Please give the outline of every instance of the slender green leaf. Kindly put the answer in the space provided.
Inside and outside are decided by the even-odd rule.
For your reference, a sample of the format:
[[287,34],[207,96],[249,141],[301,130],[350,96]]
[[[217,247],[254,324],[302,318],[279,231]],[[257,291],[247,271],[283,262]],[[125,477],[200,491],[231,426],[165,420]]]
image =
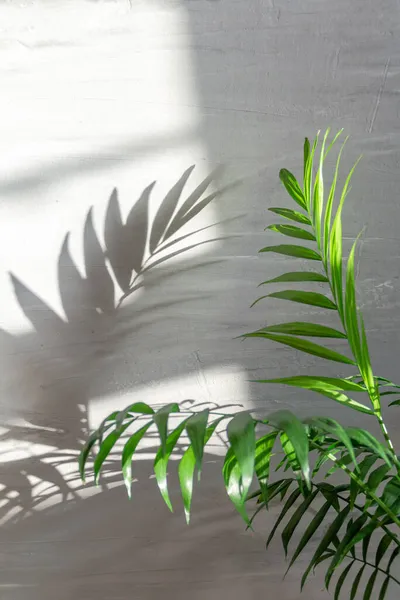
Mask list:
[[384,581],[381,588],[378,600],[384,600],[386,597],[386,595],[390,581],[390,576],[387,576]]
[[278,432],[273,431],[256,441],[255,456],[255,472],[260,485],[263,499],[267,505],[268,501],[266,491],[266,485],[268,480],[270,467],[270,462],[272,454],[272,451]]
[[[192,446],[188,447],[179,463],[178,472],[186,519],[188,524],[190,520],[190,514],[193,491],[193,482],[196,463],[195,455]],[[208,427],[205,434],[205,445],[207,443],[214,433],[218,425],[225,417],[220,417],[211,424]]]
[[322,261],[321,256],[316,251],[309,248],[304,247],[295,245],[288,245],[280,244],[282,245],[268,246],[263,248],[258,252],[272,252],[288,256],[304,259]]
[[92,448],[96,442],[98,437],[98,433],[96,430],[89,438],[83,447],[80,453],[79,458],[79,471],[82,482],[85,483],[86,481],[85,472],[86,462],[90,452]]
[[[280,333],[311,337],[318,337],[335,338],[346,339],[346,335],[343,333],[335,329],[317,324],[302,322],[289,322],[287,323],[274,325],[263,328],[257,331],[262,333],[265,332]],[[250,335],[246,334],[243,337]],[[362,391],[365,391],[364,387]]]
[[[358,478],[363,482],[368,472],[378,458],[376,455],[367,455],[358,465],[359,472],[358,473]],[[353,479],[351,479],[350,486],[350,504],[353,509],[357,497],[361,490],[357,482]]]
[[244,504],[243,497],[244,497],[243,490],[241,469],[232,447],[230,447],[225,457],[223,468],[223,473],[226,490],[229,497],[237,510],[247,525],[251,528],[251,523],[248,517]]
[[285,556],[287,556],[288,549],[288,545],[290,541],[297,526],[308,509],[318,494],[320,490],[316,489],[306,497],[300,505],[295,511],[287,524],[283,530],[282,535],[282,541],[284,549]]
[[252,529],[252,525],[256,517],[260,512],[266,508],[266,506],[265,502],[261,502],[263,503],[259,503],[256,509],[252,515],[246,528],[246,532],[248,529]]
[[268,209],[268,210],[285,218],[292,221],[308,225],[312,225],[310,219],[305,215],[297,211],[290,209],[284,208],[272,207]]
[[387,474],[391,467],[387,463],[381,465],[371,473],[368,479],[367,484],[368,489],[374,493],[382,482]]
[[363,573],[365,569],[366,565],[364,564],[359,571],[356,576],[353,582],[350,595],[350,600],[354,600],[356,596],[359,584],[361,580]]
[[386,567],[389,572],[393,563],[400,553],[400,546],[396,546],[396,547],[392,553],[391,557],[388,562],[387,567]]
[[104,433],[113,425],[112,421],[116,421],[115,420],[119,413],[119,411],[114,411],[105,418],[103,420],[97,430],[98,435],[99,445],[101,445],[103,440]]
[[322,555],[327,549],[331,543],[334,536],[336,536],[346,519],[350,511],[348,504],[344,509],[339,512],[329,527],[318,546],[307,568],[302,577],[301,584],[301,589],[303,589],[304,585],[309,574],[315,563]]
[[242,503],[244,503],[246,498],[253,478],[254,470],[256,441],[255,436],[255,420],[246,412],[241,412],[234,416],[232,420],[228,423],[227,432],[228,438],[239,465],[241,476],[241,483]]
[[366,385],[373,402],[375,409],[380,409],[379,395],[376,388],[374,376],[373,375],[366,334],[364,321],[361,312],[359,315],[360,319],[361,333],[361,346],[362,368],[363,369],[362,374]]
[[[313,175],[313,169],[314,157],[318,141],[319,134],[318,133],[313,142],[311,149],[312,150],[308,149],[308,152],[305,152],[304,156],[306,160],[304,170],[304,196],[307,210],[310,211],[311,209],[311,203],[313,184],[312,185]],[[306,150],[307,143],[306,141],[305,148]]]
[[[343,132],[343,128],[342,127],[336,134],[333,139],[329,144],[327,149],[325,152],[324,156],[324,160],[326,159],[330,151],[336,142],[337,140]],[[330,128],[328,128],[329,130],[330,132]]]
[[345,391],[362,392],[366,391],[361,386],[346,379],[340,378],[335,378],[319,376],[292,376],[292,377],[261,380],[262,383],[274,383],[287,385],[312,390],[316,389],[318,391],[326,385],[330,392],[334,390],[339,391]]
[[266,547],[268,547],[272,540],[281,522],[287,513],[294,504],[301,494],[301,490],[297,487],[291,494],[284,505],[270,533],[266,543]]
[[159,434],[161,442],[161,448],[164,453],[166,452],[166,442],[168,434],[168,419],[170,414],[180,412],[178,404],[174,403],[163,406],[153,415],[153,420],[157,427]]
[[378,570],[375,570],[371,575],[367,583],[364,594],[363,599],[364,600],[369,600],[371,599],[371,595],[374,588],[375,581],[378,574]]
[[377,461],[378,457],[377,455],[371,454],[372,455],[367,455],[359,464],[359,469],[358,478],[364,481],[365,478],[369,471],[375,463]]
[[328,590],[329,588],[329,584],[334,571],[343,561],[346,556],[347,556],[348,552],[353,546],[351,545],[354,538],[363,526],[368,518],[366,514],[363,514],[353,522],[340,542],[339,545],[326,573],[325,580],[325,585]]
[[272,283],[289,282],[328,282],[328,280],[325,276],[315,272],[289,272],[275,278],[262,282],[258,287],[268,284]]
[[344,308],[344,314],[349,343],[356,360],[361,364],[361,343],[359,329],[357,308],[356,301],[355,278],[354,266],[355,254],[358,238],[357,238],[353,245],[349,255],[346,272],[346,290]]
[[174,449],[176,444],[185,428],[187,420],[184,420],[169,434],[165,441],[164,447],[159,448],[154,461],[154,471],[157,483],[161,494],[170,511],[173,512],[173,508],[170,500],[167,482],[167,470],[169,459]]
[[108,456],[115,444],[127,428],[132,424],[135,419],[133,418],[124,425],[117,430],[115,430],[108,435],[102,442],[95,460],[94,465],[95,483],[98,484],[101,468],[104,462]]
[[116,417],[116,429],[120,429],[118,428],[121,427],[127,416],[133,413],[152,415],[154,414],[154,410],[150,406],[145,403],[141,402],[137,402],[129,406],[123,410],[118,413]]
[[315,562],[315,563],[313,567],[313,573],[315,573],[315,570],[317,566],[331,557],[334,553],[335,552],[329,549]]
[[[313,471],[313,478],[317,475],[320,470],[322,466],[330,460],[329,456],[325,455],[326,454],[321,453],[317,460],[316,460]],[[342,450],[340,449],[342,448],[336,448],[332,443],[329,450],[330,454],[335,455]],[[340,443],[339,442],[335,442],[335,445]]]
[[399,395],[400,393],[397,391],[389,391],[385,392],[380,392],[380,395],[381,397],[389,395]]
[[270,224],[266,229],[294,238],[315,241],[315,236],[310,232],[299,227],[291,225],[283,224]]
[[391,535],[385,534],[381,539],[376,552],[375,562],[375,566],[378,567],[381,561],[393,540]]
[[345,491],[349,491],[348,490],[349,485],[345,484],[334,486],[325,482],[322,482],[317,485],[324,497],[331,502],[333,508],[339,513],[341,509],[339,501],[337,495]]
[[342,229],[341,216],[344,203],[352,175],[358,163],[357,161],[351,170],[346,179],[341,196],[332,227],[329,244],[329,250],[331,273],[332,284],[334,296],[337,304],[340,315],[344,320],[342,268]]
[[389,379],[381,377],[375,377],[375,379],[378,383],[378,386],[381,387],[391,387],[395,388],[400,389],[400,385],[398,385],[389,380]]
[[396,401],[390,403],[389,406],[393,406],[396,405],[396,406],[400,405],[400,400],[396,400]]
[[[269,501],[270,501],[278,495],[280,495],[280,500],[282,501],[294,481],[291,477],[290,479],[283,479],[272,483],[265,486],[265,490],[263,493],[261,489],[260,489],[253,493],[248,496],[247,500],[257,497],[259,498],[259,502],[262,502],[264,506],[267,506]],[[263,503],[262,494],[265,493],[267,501]]]
[[321,525],[329,510],[332,505],[331,500],[327,500],[323,505],[318,511],[312,520],[309,524],[298,545],[295,551],[292,556],[289,566],[287,570],[289,570],[299,555],[306,546],[312,537]]
[[[373,411],[369,408],[358,402],[350,398],[338,390],[337,384],[331,384],[327,381],[330,379],[325,377],[326,381],[323,381],[324,378],[320,378],[322,382],[319,386],[315,377],[313,382],[312,377],[307,381],[305,376],[298,376],[300,377],[278,379],[274,380],[255,380],[260,383],[280,383],[311,390],[327,397],[345,406],[366,414],[373,415]],[[296,382],[296,378],[301,381]]]
[[304,145],[304,151],[303,149],[304,157],[304,174],[303,172],[304,180],[304,186],[305,188],[307,170],[310,156],[310,143],[308,139],[309,138],[305,138]]
[[341,209],[339,209],[335,217],[329,239],[329,253],[332,289],[335,300],[338,307],[339,315],[344,319],[343,310],[343,303],[342,260],[342,234],[341,213]]
[[353,561],[349,563],[345,569],[344,569],[339,577],[335,588],[334,599],[335,600],[339,600],[340,594],[340,592],[345,581],[355,561],[353,559]]
[[[294,481],[294,479],[290,478],[291,479],[284,480],[279,489],[277,492],[277,494],[279,493],[281,502],[284,499],[291,486]],[[270,492],[269,496],[269,500],[273,499],[273,498]]]
[[[375,521],[371,521],[358,531],[354,531],[352,538],[348,539],[346,544],[342,552],[343,556],[347,554],[359,543],[363,541],[364,538],[370,536],[374,532],[378,525]],[[361,516],[366,516],[365,514]],[[349,508],[351,508],[349,504]]]
[[[353,518],[350,518],[347,524],[346,533],[349,531],[352,526],[353,526],[354,520]],[[350,553],[352,557],[352,558],[356,558],[356,553],[354,548],[353,545],[350,549]],[[355,507],[351,506],[351,510],[353,510],[353,508]]]
[[306,202],[302,191],[296,179],[293,174],[286,169],[281,169],[279,175],[280,179],[284,185],[288,193],[297,204],[303,208],[306,208]]
[[355,363],[347,357],[334,351],[309,341],[298,338],[285,335],[281,335],[270,333],[264,331],[262,332],[257,332],[246,334],[242,337],[259,337],[275,341],[312,355],[337,362],[354,365]]
[[368,534],[363,537],[362,542],[362,553],[363,561],[367,563],[369,545],[372,535],[374,532],[373,530],[369,532],[368,533]]
[[277,436],[277,432],[273,431],[268,434],[257,440],[256,444],[255,457],[255,468],[257,479],[260,481],[268,478],[269,474],[269,468],[272,450]]
[[[393,512],[397,513],[400,512],[400,482],[396,476],[391,478],[384,488],[381,498],[382,502]],[[379,505],[376,511],[376,516],[383,514],[383,510]]]
[[347,140],[345,140],[339,152],[337,160],[333,179],[328,196],[324,218],[324,254],[325,260],[327,263],[328,258],[331,221],[333,205],[335,197],[336,187],[341,157],[345,144]]
[[323,167],[325,145],[329,133],[329,129],[327,129],[322,142],[318,170],[315,181],[314,190],[312,209],[313,223],[314,229],[316,234],[316,238],[318,246],[321,250],[322,245],[321,242],[321,223],[324,199]]
[[149,428],[152,424],[151,421],[147,423],[137,431],[129,438],[124,447],[121,460],[123,477],[129,498],[131,497],[132,469],[131,464],[133,455],[139,443]]
[[345,429],[335,420],[331,418],[323,417],[313,417],[305,421],[307,424],[320,430],[326,434],[332,434],[339,440],[343,443],[347,450],[351,459],[354,463],[357,470],[358,467],[354,450],[350,438],[347,433]]
[[388,452],[385,446],[382,444],[369,432],[359,428],[349,427],[345,429],[350,437],[350,438],[362,446],[367,448],[379,456],[391,467],[391,462],[388,456]]
[[306,482],[309,483],[310,469],[308,457],[309,449],[307,433],[305,427],[301,422],[294,414],[287,410],[280,410],[268,416],[268,424],[285,433],[293,446],[297,459]]
[[199,478],[201,473],[203,456],[205,443],[206,443],[205,438],[209,414],[209,410],[206,409],[189,417],[186,423],[186,430],[192,447],[196,462]]
[[275,292],[268,294],[269,297],[288,300],[299,303],[323,308],[333,310],[337,310],[336,305],[328,298],[322,294],[314,292],[303,291],[295,290],[284,290],[282,291]]
[[301,467],[297,458],[296,452],[294,447],[291,441],[285,432],[280,433],[280,440],[285,456],[286,460],[282,460],[280,465],[277,466],[276,470],[283,468],[286,473],[290,468],[293,472],[297,480],[300,487],[301,487],[301,473],[302,475]]

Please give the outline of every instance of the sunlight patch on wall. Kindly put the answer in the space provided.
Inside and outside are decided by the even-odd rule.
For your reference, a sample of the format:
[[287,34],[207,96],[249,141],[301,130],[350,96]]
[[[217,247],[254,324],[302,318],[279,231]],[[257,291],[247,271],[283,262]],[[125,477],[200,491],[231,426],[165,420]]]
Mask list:
[[[192,190],[211,170],[202,138],[195,75],[187,42],[189,34],[186,12],[180,6],[122,2],[110,3],[68,2],[24,7],[23,11],[13,7],[2,7],[2,55],[4,70],[3,87],[6,91],[0,99],[1,156],[0,165],[0,191],[2,199],[0,210],[0,283],[3,294],[2,327],[17,333],[31,326],[16,307],[7,272],[11,271],[49,303],[59,315],[63,313],[58,290],[55,265],[63,238],[70,231],[70,249],[75,262],[83,270],[83,226],[89,207],[94,206],[93,223],[102,238],[106,208],[113,188],[117,187],[122,216],[126,218],[134,203],[151,182],[157,180],[149,207],[151,220],[168,191],[191,164],[197,165],[189,186]],[[211,204],[196,220],[196,229],[215,223],[215,214]],[[199,254],[207,250],[199,247]]]

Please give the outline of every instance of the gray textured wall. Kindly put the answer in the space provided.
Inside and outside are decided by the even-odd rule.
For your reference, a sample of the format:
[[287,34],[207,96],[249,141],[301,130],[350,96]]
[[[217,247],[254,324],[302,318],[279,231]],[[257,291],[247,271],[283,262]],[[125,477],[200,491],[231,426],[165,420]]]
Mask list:
[[[329,125],[351,135],[343,164],[348,168],[359,154],[363,155],[346,208],[344,229],[347,245],[364,225],[358,285],[377,373],[395,379],[398,373],[400,214],[398,205],[399,121],[399,4],[397,0],[267,0],[64,2],[33,0],[24,4],[6,1],[0,5],[0,213],[1,357],[2,379],[1,413],[0,516],[4,521],[0,544],[1,598],[5,600],[56,600],[187,598],[300,598],[298,579],[306,560],[305,556],[282,583],[285,568],[279,544],[264,552],[266,517],[261,517],[258,533],[248,534],[224,497],[219,476],[219,447],[213,447],[195,503],[193,525],[185,527],[176,486],[171,494],[179,507],[172,517],[157,496],[155,482],[149,479],[151,448],[137,467],[133,502],[128,502],[113,463],[100,488],[82,487],[76,474],[76,455],[87,430],[109,412],[137,399],[160,403],[193,398],[197,402],[238,402],[266,411],[284,405],[302,414],[321,413],[352,420],[321,397],[247,383],[249,379],[310,372],[317,367],[338,375],[344,371],[261,341],[242,343],[232,338],[247,330],[312,312],[271,300],[249,310],[258,283],[291,267],[291,260],[257,255],[257,250],[274,239],[262,230],[269,220],[267,208],[287,201],[276,175],[282,165],[300,173],[303,138]],[[190,192],[218,165],[227,165],[221,182],[243,177],[243,185],[211,203],[179,232],[179,236],[208,227],[173,248],[197,245],[149,270],[137,291],[114,309],[123,292],[105,268],[101,250],[109,197],[116,187],[123,218],[134,208],[128,240],[121,250],[114,195],[106,235],[117,250],[119,270],[141,263],[147,186],[157,180],[149,202],[150,225],[170,188],[191,164],[197,165],[186,186]],[[302,595],[309,600],[325,598],[317,576]],[[399,418],[388,421],[396,439]]]

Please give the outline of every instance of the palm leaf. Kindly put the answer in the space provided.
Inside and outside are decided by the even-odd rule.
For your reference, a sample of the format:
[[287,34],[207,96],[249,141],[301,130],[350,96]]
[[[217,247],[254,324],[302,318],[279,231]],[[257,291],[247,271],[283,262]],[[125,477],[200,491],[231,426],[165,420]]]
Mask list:
[[299,227],[291,225],[281,224],[273,224],[265,228],[290,237],[312,241],[316,240],[315,236],[310,232]]
[[[322,337],[331,338],[346,339],[346,335],[342,332],[327,326],[312,323],[298,322],[288,322],[290,323],[279,324],[266,327],[259,330],[257,332],[285,333],[283,334],[297,335],[309,337]],[[244,334],[242,337],[248,336],[250,334]]]
[[318,170],[315,181],[312,208],[313,226],[318,247],[321,251],[322,247],[321,240],[321,223],[324,199],[323,167],[325,145],[329,132],[329,128],[325,134],[322,143],[322,147],[320,153],[320,157]]
[[323,295],[318,293],[312,292],[292,290],[283,290],[285,291],[276,292],[269,294],[265,297],[268,297],[289,300],[291,301],[332,310],[337,310],[336,306],[330,299]]
[[286,169],[281,169],[279,175],[280,179],[285,187],[287,191],[294,201],[302,208],[306,208],[306,201],[303,192],[300,187],[294,175]]
[[99,480],[100,474],[101,469],[104,462],[108,456],[114,446],[126,429],[132,424],[135,419],[133,418],[117,430],[115,430],[111,433],[105,438],[100,446],[99,451],[96,457],[94,464],[95,483],[97,484]]
[[123,450],[122,455],[121,461],[122,465],[122,471],[124,479],[125,485],[127,489],[128,496],[131,497],[132,470],[131,466],[132,460],[133,455],[139,443],[149,428],[153,423],[150,421],[133,434],[126,443]]
[[268,284],[272,283],[289,282],[328,282],[327,276],[314,272],[306,272],[302,271],[300,272],[291,272],[284,274],[272,279],[262,282],[259,286]]
[[159,434],[161,442],[161,448],[163,452],[166,452],[166,447],[168,432],[168,419],[170,414],[180,412],[178,404],[174,403],[163,406],[153,415],[153,420],[157,427]]
[[271,542],[281,522],[290,509],[294,504],[297,500],[301,494],[300,488],[296,488],[289,497],[275,522],[274,526],[271,531],[267,540],[266,545],[267,549]]
[[378,570],[374,570],[369,579],[367,583],[367,585],[365,589],[363,600],[370,600],[374,587],[376,578],[378,574]]
[[287,571],[289,570],[315,533],[319,528],[323,522],[332,504],[332,500],[327,500],[318,511],[312,520],[309,524],[298,545],[294,553],[293,554]]
[[300,246],[294,245],[276,245],[274,246],[268,246],[263,248],[258,252],[272,252],[284,255],[293,257],[320,261],[322,260],[320,254],[314,250]]
[[365,563],[358,572],[353,582],[350,595],[350,600],[354,600],[356,596],[358,588],[359,585],[366,566]]
[[296,529],[304,515],[318,494],[320,490],[316,489],[306,497],[299,507],[296,509],[291,518],[285,527],[282,533],[282,541],[286,557],[288,550],[288,545]]
[[304,585],[309,574],[311,570],[316,562],[328,548],[331,543],[333,539],[337,534],[348,516],[350,511],[350,507],[346,506],[343,510],[340,511],[334,520],[329,527],[318,546],[307,568],[302,577],[301,584],[301,589],[303,589]]
[[265,332],[255,332],[246,334],[242,337],[259,337],[272,340],[318,357],[337,362],[354,365],[354,361],[343,355],[307,340],[303,340],[299,338]]
[[255,434],[255,423],[253,418],[246,412],[242,412],[237,414],[229,423],[227,429],[227,433],[230,444],[237,461],[241,477],[241,496],[243,505],[247,497],[248,493],[253,477],[254,471],[256,443]]
[[203,456],[205,443],[205,438],[209,414],[209,409],[205,409],[205,410],[195,414],[188,418],[186,422],[186,430],[189,438],[196,462],[199,478],[201,473]]
[[281,378],[262,380],[263,383],[270,383],[283,384],[300,388],[318,391],[325,386],[331,391],[342,391],[365,392],[364,388],[360,385],[352,382],[347,379],[318,376],[293,376],[291,377]]
[[332,210],[335,197],[336,187],[341,157],[347,138],[346,139],[340,149],[337,160],[333,179],[328,196],[324,218],[324,255],[325,265],[327,266],[329,247],[329,240],[331,224]]
[[[193,491],[193,481],[196,462],[195,454],[192,446],[190,446],[185,452],[179,464],[178,471],[179,480],[183,501],[186,520],[189,524],[191,506]],[[210,425],[207,428],[204,439],[204,445],[206,445],[210,438],[211,438],[220,422],[224,419],[224,416],[217,419]]]
[[310,470],[308,456],[309,452],[308,437],[304,426],[298,418],[294,414],[287,410],[281,410],[273,413],[268,417],[267,423],[286,434],[292,445],[302,472],[306,482],[309,482],[309,478]]
[[292,221],[308,225],[312,225],[310,219],[305,215],[297,211],[291,209],[285,208],[272,207],[268,209],[268,210],[285,218]]
[[154,462],[154,471],[157,483],[161,494],[166,504],[172,513],[173,509],[169,495],[167,481],[167,470],[169,459],[174,449],[176,444],[185,428],[187,420],[184,420],[170,433],[161,446],[156,455]]
[[335,589],[334,598],[334,600],[339,600],[341,590],[344,583],[351,569],[355,562],[355,560],[352,560],[342,572],[338,579]]

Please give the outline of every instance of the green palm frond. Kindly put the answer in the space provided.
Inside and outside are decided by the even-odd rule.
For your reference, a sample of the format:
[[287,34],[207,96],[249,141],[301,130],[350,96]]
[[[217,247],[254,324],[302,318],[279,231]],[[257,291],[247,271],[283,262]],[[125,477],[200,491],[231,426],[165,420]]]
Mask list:
[[[309,322],[269,323],[260,329],[243,335],[245,339],[257,338],[275,342],[316,357],[353,367],[355,375],[338,377],[302,374],[262,380],[258,383],[290,386],[319,394],[352,410],[366,414],[371,421],[376,419],[381,431],[381,439],[358,427],[349,427],[331,418],[316,416],[302,420],[290,411],[281,410],[257,419],[248,411],[225,415],[209,409],[187,413],[174,403],[156,410],[142,402],[109,414],[87,441],[81,453],[79,466],[82,480],[91,458],[96,484],[111,452],[124,439],[121,470],[129,494],[132,480],[132,459],[139,453],[140,443],[148,434],[156,435],[157,443],[154,472],[161,495],[169,509],[173,509],[168,490],[168,467],[171,456],[180,454],[178,473],[186,518],[189,523],[196,470],[199,479],[208,442],[216,433],[225,435],[227,447],[222,470],[224,484],[229,497],[248,527],[252,527],[258,514],[277,499],[284,503],[267,540],[267,547],[280,530],[284,552],[289,558],[288,571],[302,553],[308,552],[309,561],[301,580],[301,588],[317,567],[324,566],[326,589],[334,588],[334,600],[344,596],[344,589],[350,589],[350,598],[385,600],[390,586],[400,584],[396,572],[400,550],[400,465],[383,418],[381,398],[400,394],[400,386],[373,373],[363,318],[357,306],[355,271],[356,239],[346,261],[342,246],[342,213],[355,167],[347,175],[342,190],[338,191],[339,170],[344,143],[339,151],[331,184],[327,187],[324,176],[325,161],[340,137],[341,131],[329,143],[329,129],[319,145],[319,138],[304,144],[303,186],[286,168],[281,170],[280,179],[296,208],[270,208],[271,212],[287,220],[267,226],[267,231],[297,239],[297,243],[266,246],[260,251],[315,261],[319,270],[288,272],[262,282],[263,286],[291,283],[316,283],[327,286],[325,293],[299,289],[272,291],[254,301],[280,299],[327,310],[337,321],[330,326]],[[333,473],[344,475],[346,483],[331,484]],[[333,339],[347,347],[339,351],[328,346]],[[275,472],[289,473],[276,481]],[[306,338],[320,338],[322,342],[316,343]],[[400,405],[400,400],[396,399],[390,405]]]

